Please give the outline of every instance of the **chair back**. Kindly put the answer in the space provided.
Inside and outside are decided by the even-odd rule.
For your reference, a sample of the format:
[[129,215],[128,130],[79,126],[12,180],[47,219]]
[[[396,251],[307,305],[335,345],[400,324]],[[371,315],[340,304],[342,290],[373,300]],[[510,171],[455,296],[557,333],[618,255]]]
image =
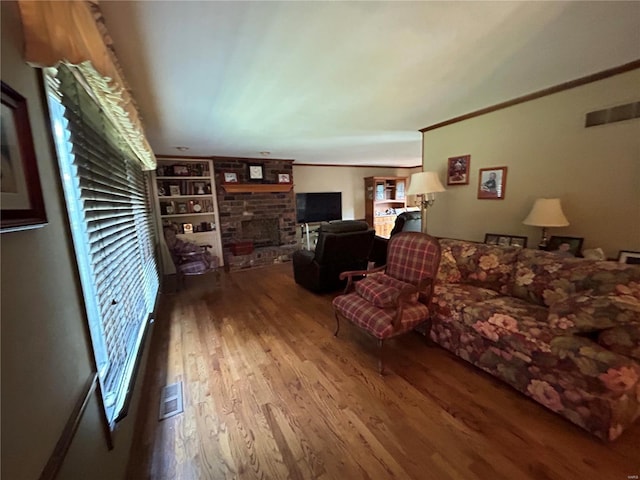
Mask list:
[[315,251],[315,260],[319,265],[328,264],[338,265],[342,267],[340,271],[347,269],[358,269],[365,268],[373,243],[375,232],[366,222],[356,221],[340,221],[321,225],[319,230],[318,239]]
[[420,232],[422,231],[421,226],[421,211],[409,211],[401,213],[397,216],[392,230],[390,233],[390,237],[398,233],[407,231]]
[[[418,232],[402,232],[391,237],[388,244],[387,259],[385,274],[402,281],[416,285],[424,279],[435,279],[439,266],[441,253],[439,241],[434,237]],[[421,292],[421,297],[425,296],[430,297],[433,288],[430,286]]]

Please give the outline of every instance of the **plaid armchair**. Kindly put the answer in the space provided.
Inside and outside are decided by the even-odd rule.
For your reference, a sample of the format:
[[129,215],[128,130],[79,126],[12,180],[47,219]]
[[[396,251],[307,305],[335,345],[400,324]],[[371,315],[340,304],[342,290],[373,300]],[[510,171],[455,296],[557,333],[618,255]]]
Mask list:
[[[440,245],[437,239],[426,234],[415,232],[402,232],[389,239],[387,265],[368,271],[354,271],[341,273],[341,278],[347,279],[347,286],[344,294],[336,297],[333,302],[337,325],[335,336],[339,333],[340,317],[347,319],[378,339],[379,351],[378,371],[383,372],[382,357],[382,348],[384,340],[406,332],[429,319],[429,305],[433,291],[433,286],[440,262]],[[354,278],[358,278],[364,275],[364,279],[354,282]]]

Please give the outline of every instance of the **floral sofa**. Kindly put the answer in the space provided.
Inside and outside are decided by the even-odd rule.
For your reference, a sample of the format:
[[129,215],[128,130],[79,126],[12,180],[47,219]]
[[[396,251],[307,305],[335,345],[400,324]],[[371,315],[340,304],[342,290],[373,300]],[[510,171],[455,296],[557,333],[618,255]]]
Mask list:
[[488,245],[441,238],[442,258],[432,303],[431,337],[435,342],[496,377],[602,439],[614,440],[640,416],[640,266],[565,257],[545,251]]

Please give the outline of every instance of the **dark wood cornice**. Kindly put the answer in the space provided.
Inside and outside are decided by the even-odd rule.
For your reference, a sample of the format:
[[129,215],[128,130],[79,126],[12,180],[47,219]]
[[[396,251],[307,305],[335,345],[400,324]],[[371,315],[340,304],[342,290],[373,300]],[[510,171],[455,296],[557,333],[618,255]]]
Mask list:
[[640,60],[636,60],[626,64],[570,81],[501,103],[488,107],[460,116],[426,127],[419,131],[423,133],[489,113],[546,96],[570,89],[640,68]]
[[183,155],[171,155],[155,154],[156,158],[162,159],[189,160],[202,160],[222,161],[265,162],[271,161],[282,162],[290,162],[292,163],[296,160],[290,159],[271,158],[263,157],[237,157],[215,156],[205,156]]
[[376,165],[359,165],[337,164],[319,164],[299,163],[295,162],[294,166],[326,167],[363,168],[382,168],[387,169],[391,168],[398,169],[403,169],[422,168],[422,165],[408,166],[396,166],[390,165],[386,166]]
[[290,162],[292,163],[296,160],[292,159],[273,158],[267,157],[254,157],[256,158],[248,157],[234,157],[216,156],[212,156],[208,158],[214,161],[214,162],[219,161],[221,162],[226,161],[233,161],[252,162],[256,163],[257,162],[267,162],[271,161],[276,162]]
[[164,159],[187,160],[209,160],[212,158],[209,156],[198,156],[176,155],[167,155],[155,154],[156,158],[160,159]]

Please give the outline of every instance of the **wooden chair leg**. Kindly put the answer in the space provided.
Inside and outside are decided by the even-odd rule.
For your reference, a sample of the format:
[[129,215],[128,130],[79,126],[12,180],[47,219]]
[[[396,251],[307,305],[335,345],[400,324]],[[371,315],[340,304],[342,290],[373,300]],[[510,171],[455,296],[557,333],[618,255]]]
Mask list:
[[378,366],[379,374],[383,376],[383,344],[384,340],[382,339],[378,339],[379,355],[378,362]]
[[337,336],[339,332],[340,325],[339,318],[337,311],[334,311],[334,313],[336,320],[336,329],[334,333],[334,336],[338,337]]

